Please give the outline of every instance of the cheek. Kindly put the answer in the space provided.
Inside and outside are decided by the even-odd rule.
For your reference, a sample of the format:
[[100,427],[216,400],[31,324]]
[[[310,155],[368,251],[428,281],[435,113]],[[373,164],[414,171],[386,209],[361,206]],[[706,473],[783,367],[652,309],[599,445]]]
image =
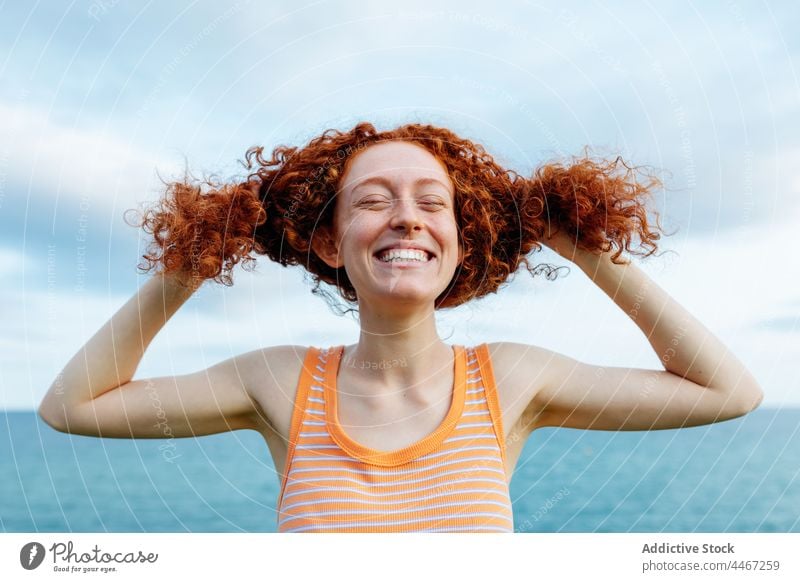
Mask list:
[[367,216],[355,217],[347,222],[343,221],[340,225],[341,230],[340,249],[345,256],[355,256],[355,254],[363,252],[374,244],[375,238],[380,234],[380,224],[375,220]]
[[458,249],[460,242],[458,227],[454,220],[451,218],[442,222],[438,229],[440,233],[442,243],[445,243],[448,248],[453,249]]
[[371,238],[377,236],[385,226],[385,221],[383,221],[376,215],[361,215],[353,219],[349,225],[349,233],[352,239],[369,242]]

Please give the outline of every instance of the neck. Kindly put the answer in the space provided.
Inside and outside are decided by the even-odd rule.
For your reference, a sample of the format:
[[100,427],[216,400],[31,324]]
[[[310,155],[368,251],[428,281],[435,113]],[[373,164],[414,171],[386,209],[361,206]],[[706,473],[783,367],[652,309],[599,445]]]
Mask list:
[[341,367],[349,366],[351,370],[368,381],[373,391],[392,390],[400,386],[406,388],[423,387],[431,382],[432,378],[453,365],[453,349],[440,339],[437,332],[433,305],[424,311],[395,309],[376,311],[365,305],[359,305],[361,330],[358,345],[347,347]]

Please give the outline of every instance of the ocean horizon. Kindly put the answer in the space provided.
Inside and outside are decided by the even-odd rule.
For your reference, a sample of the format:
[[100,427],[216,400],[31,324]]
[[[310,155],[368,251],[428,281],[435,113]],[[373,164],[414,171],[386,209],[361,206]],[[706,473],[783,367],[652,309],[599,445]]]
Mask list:
[[[516,532],[800,532],[800,408],[762,408],[744,417],[711,425],[675,430],[623,432],[547,428],[535,431],[526,444],[510,485]],[[279,483],[266,443],[255,431],[239,431],[202,437],[175,439],[102,439],[64,434],[51,429],[32,411],[0,411],[0,529],[5,532],[276,532],[276,507]]]

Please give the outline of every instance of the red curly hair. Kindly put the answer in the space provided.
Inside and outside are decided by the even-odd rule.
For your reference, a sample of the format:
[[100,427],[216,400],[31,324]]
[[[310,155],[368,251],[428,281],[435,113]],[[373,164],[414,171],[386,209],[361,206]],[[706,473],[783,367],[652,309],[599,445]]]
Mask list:
[[[549,279],[556,270],[548,264],[531,266],[527,256],[532,250],[540,251],[547,232],[564,229],[582,250],[615,251],[611,258],[617,264],[623,250],[647,257],[657,250],[659,222],[651,229],[645,199],[660,182],[656,177],[629,166],[619,157],[611,161],[576,158],[568,165],[553,163],[542,165],[528,179],[498,165],[482,146],[454,134],[450,129],[412,123],[378,133],[371,123],[362,122],[347,132],[329,129],[302,148],[278,145],[267,160],[263,147],[252,147],[245,154],[246,179],[232,184],[188,179],[167,184],[165,195],[134,224],[154,236],[139,270],[191,275],[194,280],[210,279],[232,286],[231,270],[239,261],[246,270],[255,264],[254,254],[265,255],[284,266],[303,265],[314,281],[313,293],[324,295],[336,308],[334,296],[319,287],[323,282],[338,289],[339,295],[352,305],[357,304],[357,295],[343,267],[334,270],[312,251],[311,240],[320,225],[333,225],[334,201],[349,160],[371,144],[398,139],[422,146],[443,163],[455,187],[455,216],[465,259],[449,285],[436,300],[436,308],[454,307],[496,291],[524,264],[532,275],[544,272]],[[631,249],[634,233],[639,238],[641,250]],[[647,178],[642,184],[637,178],[637,171]]]

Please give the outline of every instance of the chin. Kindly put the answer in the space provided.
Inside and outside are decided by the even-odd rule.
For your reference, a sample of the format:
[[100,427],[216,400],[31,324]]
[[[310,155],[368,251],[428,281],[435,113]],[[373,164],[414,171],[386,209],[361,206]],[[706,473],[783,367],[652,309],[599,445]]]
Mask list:
[[411,289],[396,289],[390,290],[383,290],[379,293],[375,295],[375,298],[382,302],[390,305],[394,304],[407,306],[416,304],[422,307],[434,304],[438,295],[433,295],[428,291],[425,292]]

